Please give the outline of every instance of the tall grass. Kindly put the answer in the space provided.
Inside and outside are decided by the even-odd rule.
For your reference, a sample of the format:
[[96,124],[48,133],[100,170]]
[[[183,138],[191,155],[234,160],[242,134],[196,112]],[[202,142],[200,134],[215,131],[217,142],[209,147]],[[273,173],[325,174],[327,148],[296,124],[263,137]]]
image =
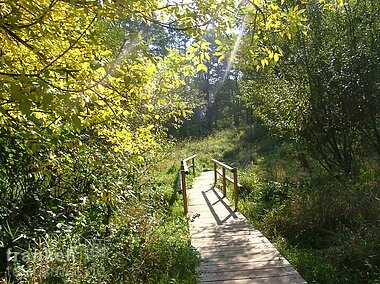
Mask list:
[[150,176],[146,184],[137,189],[114,208],[109,228],[110,233],[104,237],[102,224],[98,222],[99,205],[90,201],[86,202],[86,210],[80,210],[81,214],[75,217],[75,224],[60,223],[54,232],[47,232],[37,238],[19,237],[19,232],[5,232],[13,242],[11,258],[7,263],[8,267],[7,277],[0,282],[5,283],[182,283],[197,283],[197,274],[195,268],[199,261],[198,254],[191,245],[188,227],[188,221],[183,212],[181,197],[177,191],[177,174],[180,163],[177,157],[163,155],[161,161],[150,172]]
[[239,208],[252,222],[255,226],[271,239],[281,252],[298,270],[309,283],[379,283],[380,259],[380,235],[379,230],[380,218],[379,163],[369,161],[362,173],[355,181],[339,180],[326,174],[320,166],[306,156],[307,168],[304,160],[300,160],[300,150],[294,142],[272,137],[262,128],[256,127],[248,130],[225,130],[214,133],[203,139],[182,141],[179,146],[181,150],[176,153],[182,156],[198,153],[198,162],[203,170],[212,169],[211,158],[216,158],[239,168],[239,181],[244,186],[239,195]]

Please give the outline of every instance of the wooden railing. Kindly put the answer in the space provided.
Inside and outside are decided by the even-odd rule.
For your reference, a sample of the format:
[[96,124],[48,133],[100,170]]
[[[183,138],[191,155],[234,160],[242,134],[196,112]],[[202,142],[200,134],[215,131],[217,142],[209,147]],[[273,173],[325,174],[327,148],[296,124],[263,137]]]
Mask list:
[[[179,188],[183,195],[183,199],[184,213],[187,214],[188,212],[187,194],[186,179],[186,174],[188,174],[190,169],[192,168],[193,175],[195,176],[195,157],[198,155],[193,155],[181,161],[181,169],[179,172]],[[186,163],[191,160],[193,162],[189,165]]]
[[[212,159],[212,160],[214,164],[214,182],[215,186],[217,183],[217,179],[218,175],[222,176],[223,180],[222,181],[222,191],[224,196],[226,196],[226,180],[232,183],[233,183],[234,189],[234,199],[235,211],[237,210],[238,206],[238,196],[239,188],[243,186],[242,185],[238,183],[237,172],[237,168],[227,165],[215,159]],[[230,171],[233,175],[233,177],[232,178],[226,175],[226,170]],[[221,173],[218,169],[219,166],[222,170],[222,172]]]

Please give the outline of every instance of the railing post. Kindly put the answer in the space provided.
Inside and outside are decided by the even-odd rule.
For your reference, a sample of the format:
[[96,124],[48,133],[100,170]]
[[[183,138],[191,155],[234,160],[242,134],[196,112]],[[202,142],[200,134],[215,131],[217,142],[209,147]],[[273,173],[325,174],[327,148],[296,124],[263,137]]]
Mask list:
[[214,164],[214,185],[218,184],[217,183],[217,166],[215,162]]
[[234,199],[235,207],[235,211],[237,211],[238,207],[238,189],[237,172],[237,168],[233,168],[233,173],[234,189]]
[[[181,165],[180,176],[179,178],[181,182],[179,183],[182,185],[183,203],[184,209],[184,213],[187,214],[188,212],[188,208],[187,191],[186,180],[186,176],[189,172],[189,168],[193,167],[193,174],[195,177],[195,157],[198,155],[193,155],[181,161]],[[192,165],[188,166],[187,163],[187,162],[191,160],[192,160]]]
[[182,187],[182,170],[180,169],[178,173],[178,192],[181,193],[183,192]]
[[222,168],[223,180],[223,186],[222,188],[224,198],[226,195],[226,171],[224,167]]
[[186,180],[186,174],[184,170],[181,170],[182,187],[183,197],[184,213],[187,214],[188,212],[187,197]]

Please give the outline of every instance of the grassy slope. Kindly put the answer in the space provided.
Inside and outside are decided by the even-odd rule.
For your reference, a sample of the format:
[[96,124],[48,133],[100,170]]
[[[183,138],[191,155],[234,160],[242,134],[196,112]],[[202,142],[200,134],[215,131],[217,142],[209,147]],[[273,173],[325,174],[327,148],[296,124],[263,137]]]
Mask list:
[[[257,128],[250,131],[249,138],[245,132],[237,132],[230,129],[214,133],[203,139],[183,141],[176,146],[173,160],[179,160],[195,153],[197,154],[198,171],[212,169],[211,158],[216,158],[239,168],[239,181],[245,186],[240,195],[239,208],[253,223],[260,230],[275,243],[278,248],[300,272],[309,283],[378,283],[380,262],[379,255],[380,232],[378,227],[379,203],[378,181],[376,174],[367,172],[367,177],[355,185],[340,183],[325,175],[318,166],[309,161],[312,172],[311,177],[309,171],[302,168],[297,158],[298,152],[293,143],[266,136],[263,129]],[[228,194],[231,198],[231,187]]]

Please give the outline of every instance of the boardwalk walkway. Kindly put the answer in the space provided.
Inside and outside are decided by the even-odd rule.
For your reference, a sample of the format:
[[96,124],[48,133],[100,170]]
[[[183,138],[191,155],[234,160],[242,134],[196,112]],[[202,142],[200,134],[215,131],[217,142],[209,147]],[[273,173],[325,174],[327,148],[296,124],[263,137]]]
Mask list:
[[233,211],[227,198],[223,198],[220,192],[212,187],[213,177],[213,171],[204,173],[196,179],[192,188],[188,191],[189,203],[189,214],[192,220],[190,230],[192,237],[192,244],[200,253],[203,260],[199,268],[201,275],[200,283],[306,283],[290,264],[264,236],[249,223],[241,213]]

